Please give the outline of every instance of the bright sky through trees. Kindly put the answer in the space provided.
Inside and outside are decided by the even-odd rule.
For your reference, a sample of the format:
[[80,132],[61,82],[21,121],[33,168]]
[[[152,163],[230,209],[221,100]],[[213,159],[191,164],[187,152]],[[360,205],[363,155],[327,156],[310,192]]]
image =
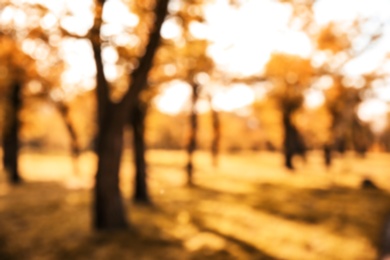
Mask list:
[[[217,64],[217,69],[233,76],[238,75],[245,76],[260,74],[272,51],[279,51],[308,57],[312,51],[310,40],[301,32],[289,29],[288,24],[291,13],[290,7],[273,0],[246,0],[240,1],[242,5],[238,7],[230,6],[227,0],[213,0],[205,7],[206,25],[194,21],[190,26],[191,33],[196,37],[209,39],[211,43],[208,53]],[[14,3],[40,3],[45,5],[53,12],[44,17],[41,22],[47,28],[59,23],[70,32],[81,36],[85,35],[94,22],[92,13],[93,1],[89,0],[78,1],[74,0],[15,0]],[[318,0],[315,6],[315,18],[318,23],[324,24],[333,21],[351,20],[358,16],[375,16],[390,23],[390,0]],[[67,70],[63,76],[63,84],[69,89],[72,84],[84,89],[91,89],[94,85],[95,68],[90,44],[85,40],[68,39],[61,43],[62,54],[67,64]],[[119,45],[133,44],[138,40],[130,35],[127,30],[139,24],[138,17],[130,13],[121,0],[108,0],[105,7],[103,17],[106,23],[102,29],[102,33],[107,36],[115,34],[114,41]],[[350,62],[345,68],[350,75],[374,70],[386,52],[390,51],[390,25],[383,39],[360,58]],[[241,91],[231,90],[235,94],[230,96],[229,91],[224,91],[215,96],[213,103],[218,109],[229,110],[248,105],[253,102],[254,98],[248,98],[249,89],[241,85]],[[162,110],[171,113],[179,112],[188,98],[181,90],[174,93],[166,87],[167,92],[161,93],[167,97],[157,97],[157,106]],[[114,63],[118,55],[113,48],[103,50],[103,55],[106,66],[105,72],[109,80],[114,80],[120,73]],[[162,34],[164,38],[175,38],[182,32],[174,19],[168,19],[163,27]],[[324,100],[320,92],[312,91],[307,93],[306,105],[313,108]],[[23,15],[8,7],[2,13],[0,19],[5,20],[14,18],[22,24],[24,20]],[[377,90],[382,100],[390,101],[390,86],[383,86]],[[370,108],[380,114],[384,114],[383,106],[362,105],[366,110]],[[181,1],[173,0],[170,5],[170,9],[177,9]],[[34,48],[26,43],[23,49]],[[368,100],[372,103],[379,100]]]
[[[228,1],[222,0],[217,0],[206,6],[206,19],[209,26],[197,26],[194,30],[194,34],[209,39],[212,43],[209,49],[209,54],[215,61],[218,67],[225,72],[235,75],[247,76],[260,73],[273,51],[277,51],[304,56],[310,56],[312,49],[310,41],[304,33],[288,29],[288,23],[291,11],[287,5],[283,5],[271,0],[265,1],[252,0],[242,1],[243,5],[239,8],[235,8],[229,5]],[[325,1],[318,1],[315,10],[315,17],[320,24],[325,24],[331,21],[345,21],[352,20],[358,16],[376,16],[382,20],[390,20],[390,14],[385,10],[390,10],[390,2],[385,0],[375,0],[370,2],[363,0],[335,0]],[[390,27],[383,40],[376,44],[374,48],[370,50],[360,58],[349,63],[346,67],[347,73],[352,75],[367,72],[374,69],[382,59],[384,54],[390,50]],[[247,98],[247,90],[240,92],[235,91],[235,95],[224,94],[216,95],[214,104],[219,104],[216,108],[229,111],[239,107],[249,105],[254,99]],[[370,99],[367,104],[363,103],[361,110],[367,111],[359,113],[365,121],[373,117],[382,117],[386,111],[382,100],[374,100]],[[313,90],[307,93],[305,103],[308,108],[316,107],[324,101],[323,93]],[[174,21],[170,20],[165,29],[165,37],[172,38],[181,33],[179,27],[174,25]],[[381,88],[380,98],[384,100],[390,100],[390,87]],[[180,95],[174,96],[170,95],[171,101],[166,104],[173,104],[176,100],[181,99]],[[369,113],[369,117],[363,115]]]

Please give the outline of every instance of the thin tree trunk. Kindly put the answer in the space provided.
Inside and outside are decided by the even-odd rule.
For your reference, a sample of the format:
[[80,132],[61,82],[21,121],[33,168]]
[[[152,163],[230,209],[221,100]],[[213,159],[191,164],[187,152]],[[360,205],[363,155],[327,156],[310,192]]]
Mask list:
[[306,161],[306,146],[302,137],[298,130],[291,121],[291,113],[286,111],[283,115],[283,123],[285,135],[284,136],[284,145],[285,165],[287,169],[294,170],[293,159],[294,155],[298,155],[302,156],[303,160]]
[[382,239],[380,247],[378,251],[379,255],[380,255],[378,259],[383,260],[385,260],[390,259],[390,219],[389,217],[386,221],[383,232]]
[[294,168],[293,164],[294,148],[294,143],[293,136],[294,126],[292,125],[291,118],[291,114],[287,112],[284,112],[283,115],[284,138],[284,151],[285,163],[285,167],[291,170],[295,169]]
[[196,108],[196,103],[198,99],[199,93],[199,87],[196,83],[192,87],[192,99],[190,117],[190,122],[189,139],[187,149],[188,156],[188,160],[186,168],[187,172],[187,181],[188,185],[192,185],[193,183],[193,172],[194,170],[193,155],[196,149],[197,144],[196,139],[197,139],[198,121],[197,113]]
[[12,184],[16,184],[22,182],[19,173],[18,165],[19,143],[18,133],[19,133],[20,124],[18,116],[18,113],[21,107],[21,102],[20,95],[21,87],[20,83],[16,82],[12,87],[10,99],[10,107],[11,107],[8,120],[9,120],[9,124],[4,133],[3,140],[3,164],[5,169],[9,176],[9,180]]
[[[104,72],[104,68],[102,56],[101,51],[101,38],[100,34],[102,23],[103,7],[106,0],[98,0],[96,4],[95,11],[95,18],[93,27],[90,34],[90,39],[92,46],[94,57],[96,69],[96,89],[97,109],[97,113],[98,127],[102,126],[105,117],[107,113],[107,109],[110,103],[109,90],[109,84],[105,76]],[[96,144],[98,141],[96,139]],[[99,138],[99,135],[96,137]]]
[[[134,121],[131,118],[133,112],[138,113],[137,108],[141,103],[139,96],[141,91],[147,87],[148,74],[153,64],[153,60],[161,41],[160,31],[163,23],[168,12],[168,6],[169,0],[157,0],[154,12],[155,16],[155,26],[150,35],[149,42],[146,48],[145,54],[140,61],[139,66],[131,73],[132,80],[128,91],[125,95],[122,101],[122,109],[125,120],[130,118],[130,122]],[[134,141],[135,163],[136,170],[135,185],[136,185],[135,190],[134,198],[137,202],[145,199],[150,200],[147,192],[145,152],[146,149],[144,139],[144,123],[146,110],[142,112],[141,108],[142,115],[138,118],[137,122],[132,125],[134,137],[138,139]],[[139,126],[135,125],[136,124],[143,124]]]
[[323,148],[324,156],[324,162],[326,167],[329,168],[331,166],[332,162],[332,152],[331,145],[327,144],[325,144]]
[[74,170],[74,174],[78,175],[79,174],[78,161],[80,153],[80,149],[78,141],[78,137],[76,131],[76,130],[73,125],[69,112],[69,108],[66,104],[60,103],[62,104],[57,104],[58,109],[62,117],[64,123],[69,135],[70,139],[70,146],[71,154],[73,162]]
[[219,145],[220,143],[221,131],[221,127],[219,114],[216,110],[212,108],[211,111],[212,117],[213,137],[211,147],[212,159],[212,163],[214,167],[217,167],[218,165]]
[[144,136],[145,128],[146,104],[140,104],[132,110],[131,124],[133,131],[133,153],[135,164],[135,178],[134,201],[142,203],[149,203],[150,200],[147,187],[147,183],[146,179],[147,177],[147,173],[145,155],[145,151],[146,149],[145,144],[145,140]]
[[[169,0],[156,0],[156,6],[154,11],[155,17],[155,25],[152,30],[146,50],[144,56],[140,60],[139,66],[131,73],[132,81],[126,94],[123,99],[124,110],[128,111],[128,114],[131,110],[131,109],[137,106],[140,92],[147,87],[148,74],[153,64],[153,60],[156,52],[160,44],[161,39],[160,35],[160,31],[163,23],[168,12],[168,6]],[[128,119],[127,117],[124,118]]]

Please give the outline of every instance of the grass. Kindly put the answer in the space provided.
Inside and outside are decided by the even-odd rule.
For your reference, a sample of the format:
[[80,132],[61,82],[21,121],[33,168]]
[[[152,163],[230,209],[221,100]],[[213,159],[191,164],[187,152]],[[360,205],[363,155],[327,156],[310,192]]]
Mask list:
[[[231,155],[221,155],[219,167],[213,169],[209,155],[203,151],[196,154],[195,187],[185,188],[186,179],[184,174],[185,154],[179,151],[161,151],[153,150],[147,154],[149,175],[148,181],[153,202],[152,208],[131,203],[133,172],[130,152],[125,153],[121,173],[121,185],[131,229],[125,232],[103,233],[94,232],[91,227],[91,190],[96,159],[92,153],[83,154],[79,161],[79,174],[74,176],[71,158],[63,154],[50,154],[26,152],[21,155],[21,170],[26,183],[16,187],[9,187],[2,174],[0,181],[0,259],[235,259],[376,259],[384,224],[390,210],[390,173],[386,172],[390,165],[389,154],[369,154],[366,159],[359,159],[350,154],[343,158],[336,159],[333,166],[328,170],[323,166],[320,154],[313,152],[306,163],[297,160],[297,171],[291,172],[281,168],[282,158],[279,154],[261,152],[257,153],[247,152]],[[364,178],[371,178],[380,189],[362,189],[360,185]]]

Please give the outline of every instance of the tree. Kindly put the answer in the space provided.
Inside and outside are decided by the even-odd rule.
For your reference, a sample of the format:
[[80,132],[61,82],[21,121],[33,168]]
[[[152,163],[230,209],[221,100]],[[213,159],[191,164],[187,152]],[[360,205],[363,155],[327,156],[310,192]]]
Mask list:
[[179,47],[180,58],[182,58],[182,64],[185,65],[183,78],[191,87],[192,92],[191,93],[189,125],[190,125],[188,137],[187,150],[188,158],[186,166],[188,185],[193,185],[194,164],[193,160],[194,153],[197,148],[198,116],[197,105],[202,89],[204,83],[199,76],[203,73],[210,73],[213,66],[213,62],[206,54],[207,52],[208,40],[196,38],[191,32],[190,27],[192,23],[196,22],[200,23],[204,21],[202,10],[202,1],[187,1],[181,8],[177,15],[182,27],[182,39],[185,43],[183,47]]
[[18,135],[20,127],[20,122],[18,116],[21,106],[20,91],[21,93],[21,85],[19,82],[15,81],[14,85],[11,88],[11,93],[9,97],[10,104],[8,112],[8,119],[7,117],[8,124],[6,129],[4,129],[3,142],[3,164],[5,169],[9,176],[10,183],[16,184],[20,182],[21,178],[19,172],[18,162],[19,146],[20,146],[19,141]]
[[79,174],[78,163],[78,159],[81,152],[78,135],[74,125],[71,118],[70,109],[69,105],[64,102],[57,102],[56,105],[59,111],[64,123],[70,138],[70,147],[71,155],[73,160],[74,172],[75,174]]
[[[371,87],[375,79],[379,79],[383,76],[374,71],[380,71],[383,62],[379,62],[377,68],[355,75],[348,73],[347,67],[369,51],[380,41],[383,35],[385,21],[378,17],[360,14],[350,20],[337,20],[331,21],[326,24],[318,24],[315,18],[314,9],[322,2],[306,0],[302,1],[288,0],[279,1],[290,4],[292,8],[291,25],[295,25],[295,30],[304,32],[312,42],[313,50],[310,58],[316,72],[316,78],[313,82],[312,88],[325,92],[326,101],[329,114],[332,118],[332,123],[329,129],[329,139],[324,146],[326,164],[331,165],[331,150],[337,150],[342,152],[346,149],[357,149],[361,153],[366,150],[372,138],[372,133],[358,118],[355,110]],[[323,84],[324,78],[332,83]]]
[[[138,203],[142,203],[147,204],[151,202],[148,191],[147,180],[147,164],[145,156],[146,149],[145,130],[145,121],[150,101],[155,91],[152,88],[153,83],[151,82],[150,77],[145,81],[145,85],[142,90],[138,94],[134,105],[133,105],[129,114],[129,119],[128,123],[132,129],[133,139],[133,152],[135,175],[133,200]],[[148,9],[148,2],[142,1],[135,1],[134,5],[135,13],[137,13],[141,20],[136,29],[143,30],[143,27],[148,23],[147,19]],[[122,53],[126,51],[126,56],[135,56],[131,51],[122,49]],[[157,58],[153,58],[154,61]]]
[[10,35],[0,34],[0,56],[1,68],[3,72],[0,78],[0,88],[3,92],[5,99],[5,110],[6,110],[4,122],[3,134],[2,138],[3,142],[3,164],[6,171],[12,184],[18,184],[21,180],[18,164],[18,158],[20,145],[19,136],[20,122],[19,113],[22,106],[21,95],[22,87],[30,76],[35,73],[34,63],[31,58],[26,55],[19,49],[15,40]]
[[[46,6],[39,4],[23,4],[12,2],[4,2],[4,6],[10,10],[17,11],[25,14],[26,20],[24,22],[18,22],[16,18],[3,20],[0,25],[1,37],[12,43],[13,49],[4,48],[3,50],[9,57],[4,59],[10,72],[8,77],[13,79],[13,84],[12,91],[8,92],[13,95],[8,99],[14,101],[9,104],[9,123],[13,122],[6,132],[12,136],[4,137],[5,147],[11,146],[15,147],[19,142],[17,133],[21,127],[21,123],[16,114],[21,107],[22,102],[20,93],[23,86],[28,85],[23,90],[23,100],[34,99],[39,100],[43,103],[49,100],[58,107],[71,138],[72,155],[76,158],[78,154],[77,137],[72,125],[67,114],[64,100],[60,99],[55,100],[50,96],[54,91],[61,91],[61,77],[64,70],[64,62],[60,56],[58,43],[50,40],[53,35],[62,37],[60,29],[57,23],[48,26],[33,22],[36,17],[43,18],[51,12]],[[12,148],[12,157],[6,150],[4,159],[14,157],[15,159],[18,149]],[[17,160],[12,158],[13,162],[13,168],[17,168]],[[37,86],[34,91],[30,91],[29,85]],[[27,104],[30,102],[23,102]]]
[[271,95],[275,98],[282,112],[282,122],[284,130],[284,139],[283,143],[285,160],[285,166],[289,169],[294,169],[293,162],[293,156],[297,154],[305,155],[306,147],[303,138],[294,124],[293,119],[294,114],[302,106],[304,98],[304,90],[310,86],[314,72],[310,62],[310,60],[293,55],[278,53],[274,53],[271,57],[265,68],[265,76],[273,83],[274,89]]
[[372,141],[372,133],[368,125],[363,123],[358,117],[356,112],[362,100],[361,96],[365,89],[359,89],[352,87],[346,87],[342,80],[343,78],[334,76],[334,85],[326,93],[326,106],[332,118],[331,129],[333,143],[329,144],[332,148],[340,153],[344,153],[347,149],[353,149],[361,155],[364,155]]
[[101,0],[97,6],[95,22],[91,35],[91,40],[96,63],[97,77],[98,123],[98,136],[97,143],[98,165],[95,187],[94,212],[94,224],[96,229],[112,229],[123,228],[127,226],[119,188],[119,170],[122,151],[122,146],[124,126],[128,120],[131,109],[136,105],[136,101],[141,90],[146,86],[148,73],[152,65],[154,56],[160,41],[160,29],[167,13],[168,0],[161,0],[156,3],[155,10],[155,26],[149,37],[149,41],[146,47],[144,55],[140,58],[138,67],[131,72],[131,82],[130,87],[121,100],[117,104],[110,100],[109,93],[108,83],[105,77],[101,51],[100,33],[102,22],[102,14],[103,6],[105,1]]
[[213,108],[212,101],[212,96],[210,95],[209,97],[211,113],[212,125],[213,135],[211,145],[211,149],[212,163],[214,167],[218,166],[218,158],[220,145],[221,133],[221,121],[219,113],[216,109]]
[[133,195],[134,201],[142,203],[150,203],[150,199],[147,186],[147,179],[146,181],[147,173],[147,165],[145,157],[146,146],[145,139],[145,120],[147,109],[147,105],[138,98],[137,103],[134,107],[131,112],[130,123],[133,130],[133,150],[135,166],[135,174],[134,197]]
[[206,84],[202,79],[202,75],[208,77],[213,67],[213,62],[211,58],[207,56],[208,40],[198,36],[191,31],[190,27],[194,25],[200,25],[204,22],[203,7],[205,1],[200,1],[192,0],[186,1],[179,5],[170,15],[169,22],[179,28],[179,33],[173,37],[168,36],[164,41],[156,57],[156,64],[153,69],[151,80],[157,85],[168,82],[181,81],[188,83],[191,89],[191,98],[189,108],[189,118],[188,122],[189,128],[188,137],[186,141],[187,158],[187,162],[185,167],[187,175],[187,184],[193,185],[193,175],[194,169],[193,156],[197,146],[198,119],[197,104]]

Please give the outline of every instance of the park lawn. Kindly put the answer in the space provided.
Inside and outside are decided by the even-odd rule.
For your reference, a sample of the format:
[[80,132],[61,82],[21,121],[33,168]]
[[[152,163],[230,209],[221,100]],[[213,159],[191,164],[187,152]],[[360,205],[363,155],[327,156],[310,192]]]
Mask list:
[[[64,154],[24,152],[21,157],[21,171],[26,183],[16,187],[9,187],[2,173],[0,180],[0,259],[228,259],[376,259],[385,220],[390,212],[390,172],[390,154],[369,154],[366,159],[356,158],[350,153],[344,159],[338,158],[329,170],[324,167],[319,153],[311,153],[306,163],[297,160],[297,170],[291,172],[282,168],[282,158],[281,154],[262,152],[246,152],[222,155],[217,168],[212,167],[208,152],[200,152],[196,154],[195,186],[190,188],[185,187],[184,165],[186,158],[184,151],[148,151],[149,173],[148,181],[154,206],[135,205],[131,202],[132,188],[132,173],[131,152],[125,152],[121,174],[121,186],[131,226],[127,232],[94,232],[91,227],[91,207],[93,181],[96,159],[92,153],[84,153],[79,160],[79,172],[74,176],[71,158]],[[380,189],[361,189],[361,183],[364,178],[372,179]]]

